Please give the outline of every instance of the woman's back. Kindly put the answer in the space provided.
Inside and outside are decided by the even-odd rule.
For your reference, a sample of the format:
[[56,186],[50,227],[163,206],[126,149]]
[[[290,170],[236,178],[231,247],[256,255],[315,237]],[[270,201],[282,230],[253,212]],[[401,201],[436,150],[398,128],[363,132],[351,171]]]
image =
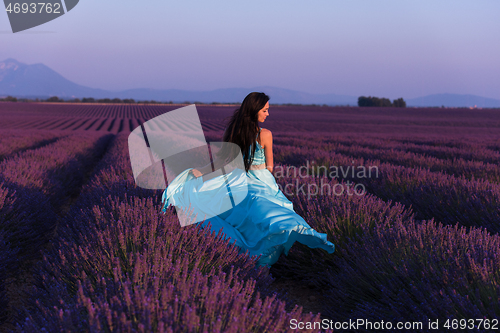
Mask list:
[[[261,169],[265,168],[265,164],[266,160],[265,159],[264,149],[256,140],[256,148],[255,153],[253,159],[252,166],[262,166]],[[250,147],[248,156],[249,155],[250,157],[252,147]],[[260,133],[261,129],[259,129],[259,133]],[[257,138],[258,136],[259,134],[257,134]]]

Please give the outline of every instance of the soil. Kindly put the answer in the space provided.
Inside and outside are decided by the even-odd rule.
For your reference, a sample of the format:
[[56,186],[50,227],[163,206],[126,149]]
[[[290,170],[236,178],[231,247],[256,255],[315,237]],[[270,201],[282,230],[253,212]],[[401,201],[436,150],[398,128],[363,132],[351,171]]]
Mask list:
[[287,311],[292,310],[295,304],[302,307],[304,313],[312,313],[313,315],[320,314],[321,319],[328,318],[320,313],[323,302],[324,298],[323,294],[320,289],[313,285],[301,282],[301,281],[290,279],[285,279],[281,278],[274,281],[271,286],[273,287],[275,291],[289,299],[292,303],[287,307]]

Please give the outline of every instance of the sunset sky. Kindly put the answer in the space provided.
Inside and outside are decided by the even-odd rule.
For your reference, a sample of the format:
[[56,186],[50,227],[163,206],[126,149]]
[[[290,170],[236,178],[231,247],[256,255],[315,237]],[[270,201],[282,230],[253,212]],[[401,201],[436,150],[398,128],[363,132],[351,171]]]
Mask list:
[[90,87],[111,90],[138,88],[201,90],[242,87],[271,86],[321,94],[330,93],[356,96],[365,95],[412,98],[437,93],[471,94],[500,99],[500,0],[465,1],[459,0],[420,1],[378,0],[245,1],[179,1],[81,0],[73,10],[57,19],[26,31],[13,34],[5,11],[0,12],[0,61],[10,57],[27,64],[43,63],[73,82]]

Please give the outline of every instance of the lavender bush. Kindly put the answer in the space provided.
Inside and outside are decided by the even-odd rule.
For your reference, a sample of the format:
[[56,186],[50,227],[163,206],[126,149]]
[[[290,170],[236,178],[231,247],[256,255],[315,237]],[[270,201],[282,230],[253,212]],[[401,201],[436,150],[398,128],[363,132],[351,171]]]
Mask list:
[[390,228],[377,225],[375,233],[367,234],[358,241],[353,241],[346,245],[344,256],[337,261],[338,270],[328,272],[331,287],[329,291],[329,301],[325,308],[327,315],[337,318],[348,316],[362,318],[401,321],[417,320],[427,322],[428,319],[497,318],[500,314],[499,302],[500,298],[500,238],[496,235],[491,235],[484,229],[474,228],[468,231],[464,227],[439,225],[432,221],[399,223]]
[[10,229],[14,238],[9,240],[22,249],[21,253],[35,253],[55,226],[58,219],[54,212],[54,207],[60,208],[61,203],[65,201],[81,183],[86,172],[85,168],[91,166],[94,160],[103,150],[109,138],[92,135],[82,136],[78,135],[63,139],[50,145],[23,153],[12,158],[4,160],[0,165],[0,169],[3,186],[10,191],[11,198],[2,209],[1,222],[0,227]]
[[[331,255],[304,247],[296,246],[271,269],[273,273],[315,284],[327,293],[322,313],[332,319],[339,321],[349,318],[362,318],[373,321],[420,321],[427,323],[429,319],[450,318],[497,318],[500,313],[500,236],[490,234],[483,228],[466,229],[458,226],[443,226],[432,221],[417,221],[409,211],[399,204],[392,205],[370,195],[360,196],[349,196],[345,194],[338,196],[320,195],[310,198],[300,194],[293,197],[294,206],[314,228],[321,232],[325,232],[337,246],[336,252]],[[301,179],[308,184],[319,183],[318,179]],[[280,179],[282,186],[291,180]]]
[[[360,195],[348,195],[347,191],[340,195],[330,194],[326,193],[309,197],[300,193],[291,196],[295,211],[300,215],[317,231],[328,235],[328,239],[336,245],[336,251],[332,254],[302,246],[293,246],[288,257],[283,256],[278,263],[272,269],[275,274],[282,276],[291,275],[301,280],[322,287],[328,282],[325,272],[335,269],[338,258],[343,256],[346,246],[351,242],[362,238],[375,231],[378,226],[383,226],[390,228],[399,223],[406,224],[413,220],[413,212],[399,203],[386,202],[370,194]],[[339,183],[336,179],[328,180],[310,177],[300,179],[300,184],[307,186],[320,186],[325,183],[331,188],[337,184],[345,186],[344,182]],[[294,181],[293,177],[277,178],[277,183],[283,187]]]
[[4,179],[12,183],[28,188],[41,190],[44,194],[50,194],[56,200],[67,197],[72,188],[82,181],[86,173],[85,168],[90,166],[94,163],[95,158],[101,155],[111,137],[92,134],[80,134],[66,137],[50,145],[40,148],[27,151],[15,157],[4,160],[0,165],[0,171]]
[[[24,276],[36,260],[40,259],[39,252],[46,244],[53,234],[59,220],[58,212],[64,211],[64,206],[79,187],[88,170],[102,152],[110,138],[92,134],[65,136],[53,143],[34,149],[30,149],[5,159],[0,165],[0,191],[2,195],[0,209],[0,231],[8,245],[8,250],[12,256],[10,260],[17,260],[18,266],[10,267],[3,275],[2,282],[7,279],[16,281],[16,286],[24,280]],[[16,310],[12,309],[11,314],[15,316]]]
[[0,130],[0,161],[7,157],[28,149],[35,149],[49,144],[54,142],[60,138],[61,134],[50,132],[31,131],[27,133],[23,131],[9,130]]
[[[305,165],[307,161],[316,161],[315,168],[321,171],[320,175],[324,175],[324,170],[327,169],[327,175],[336,168],[348,168],[356,170],[353,177],[350,171],[343,174],[339,171],[338,178],[357,183],[363,184],[367,191],[385,200],[396,201],[413,208],[417,219],[429,219],[434,218],[438,221],[447,224],[459,223],[465,226],[480,226],[485,227],[492,232],[498,232],[500,228],[500,185],[483,180],[469,180],[419,168],[407,168],[386,163],[380,163],[376,161],[366,161],[335,153],[330,153],[319,150],[314,150],[303,147],[299,149],[277,146],[277,155],[284,163],[298,165]],[[374,170],[372,177],[356,177],[359,167],[368,171],[370,167],[378,167],[378,178]]]
[[442,172],[459,177],[463,177],[467,179],[477,179],[479,178],[488,180],[492,182],[500,182],[500,169],[499,165],[500,158],[492,158],[487,162],[480,160],[467,160],[463,158],[451,157],[453,158],[444,158],[439,153],[435,154],[440,157],[434,157],[425,149],[419,149],[420,153],[392,149],[385,147],[375,149],[371,147],[362,147],[355,145],[330,144],[325,147],[317,147],[320,149],[347,155],[352,157],[375,161],[375,163],[389,163],[395,165],[408,167],[429,169],[431,171]]
[[[186,258],[182,261],[159,266],[145,260],[138,255],[136,261],[136,272],[126,277],[117,267],[113,277],[102,277],[94,287],[86,280],[79,281],[76,304],[71,306],[61,301],[56,308],[43,308],[41,322],[44,328],[53,331],[82,331],[99,332],[103,331],[132,332],[242,332],[251,331],[266,332],[271,331],[290,332],[289,323],[292,318],[307,321],[319,321],[319,316],[302,315],[300,308],[288,313],[284,311],[284,303],[277,300],[274,296],[261,299],[259,292],[255,292],[255,280],[238,280],[231,272],[225,273],[216,268],[205,275],[196,268],[197,263]],[[22,330],[26,332],[39,332],[41,326],[34,317],[29,317]],[[308,333],[314,330],[303,330]],[[190,269],[191,264],[196,267]]]
[[[28,135],[12,133],[12,144],[2,140],[0,203],[0,304],[12,308],[12,303],[3,292],[8,276],[20,272],[35,276],[36,284],[22,289],[30,291],[10,320],[21,331],[156,331],[160,332],[243,331],[290,331],[290,318],[304,321],[319,320],[319,316],[307,315],[282,295],[273,293],[273,276],[322,289],[316,300],[323,316],[340,321],[352,318],[392,321],[425,320],[436,318],[493,318],[499,315],[498,234],[499,216],[498,160],[499,139],[485,133],[493,130],[498,113],[494,110],[476,110],[473,117],[465,110],[408,109],[403,113],[381,108],[273,107],[274,116],[284,116],[278,125],[268,122],[274,136],[275,162],[296,167],[315,160],[317,166],[378,166],[379,178],[361,179],[347,175],[338,179],[304,178],[298,184],[319,186],[322,179],[331,186],[351,181],[364,185],[370,193],[362,196],[342,194],[291,195],[295,209],[309,224],[336,244],[336,253],[330,254],[297,244],[268,271],[255,266],[255,259],[240,253],[229,240],[193,225],[181,229],[172,209],[161,215],[160,191],[144,190],[137,187],[132,176],[127,148],[127,132],[141,123],[178,106],[110,105],[53,105],[21,103],[0,103],[1,126],[5,128],[48,129],[55,131],[37,131],[33,141],[23,141]],[[208,141],[220,141],[223,120],[235,107],[199,106],[200,117]],[[35,257],[21,254],[28,249],[27,243],[43,251],[43,260],[34,265]],[[296,179],[278,177],[281,186]],[[431,125],[440,127],[440,134],[432,133]],[[467,128],[468,138],[463,138],[463,128]],[[298,296],[298,304],[308,304]],[[109,133],[120,133],[111,140]]]

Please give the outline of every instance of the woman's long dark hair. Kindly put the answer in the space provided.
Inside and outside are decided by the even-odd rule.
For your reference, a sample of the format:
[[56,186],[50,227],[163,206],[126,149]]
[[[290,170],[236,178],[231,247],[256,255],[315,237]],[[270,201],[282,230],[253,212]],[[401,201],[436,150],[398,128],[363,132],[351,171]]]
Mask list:
[[[231,142],[237,144],[240,148],[243,156],[245,171],[248,172],[254,156],[257,141],[256,139],[259,132],[258,117],[258,113],[266,104],[270,98],[265,94],[261,92],[252,92],[246,96],[239,108],[235,110],[233,115],[229,119],[223,137],[223,142]],[[251,153],[249,154],[250,146],[251,148]]]

